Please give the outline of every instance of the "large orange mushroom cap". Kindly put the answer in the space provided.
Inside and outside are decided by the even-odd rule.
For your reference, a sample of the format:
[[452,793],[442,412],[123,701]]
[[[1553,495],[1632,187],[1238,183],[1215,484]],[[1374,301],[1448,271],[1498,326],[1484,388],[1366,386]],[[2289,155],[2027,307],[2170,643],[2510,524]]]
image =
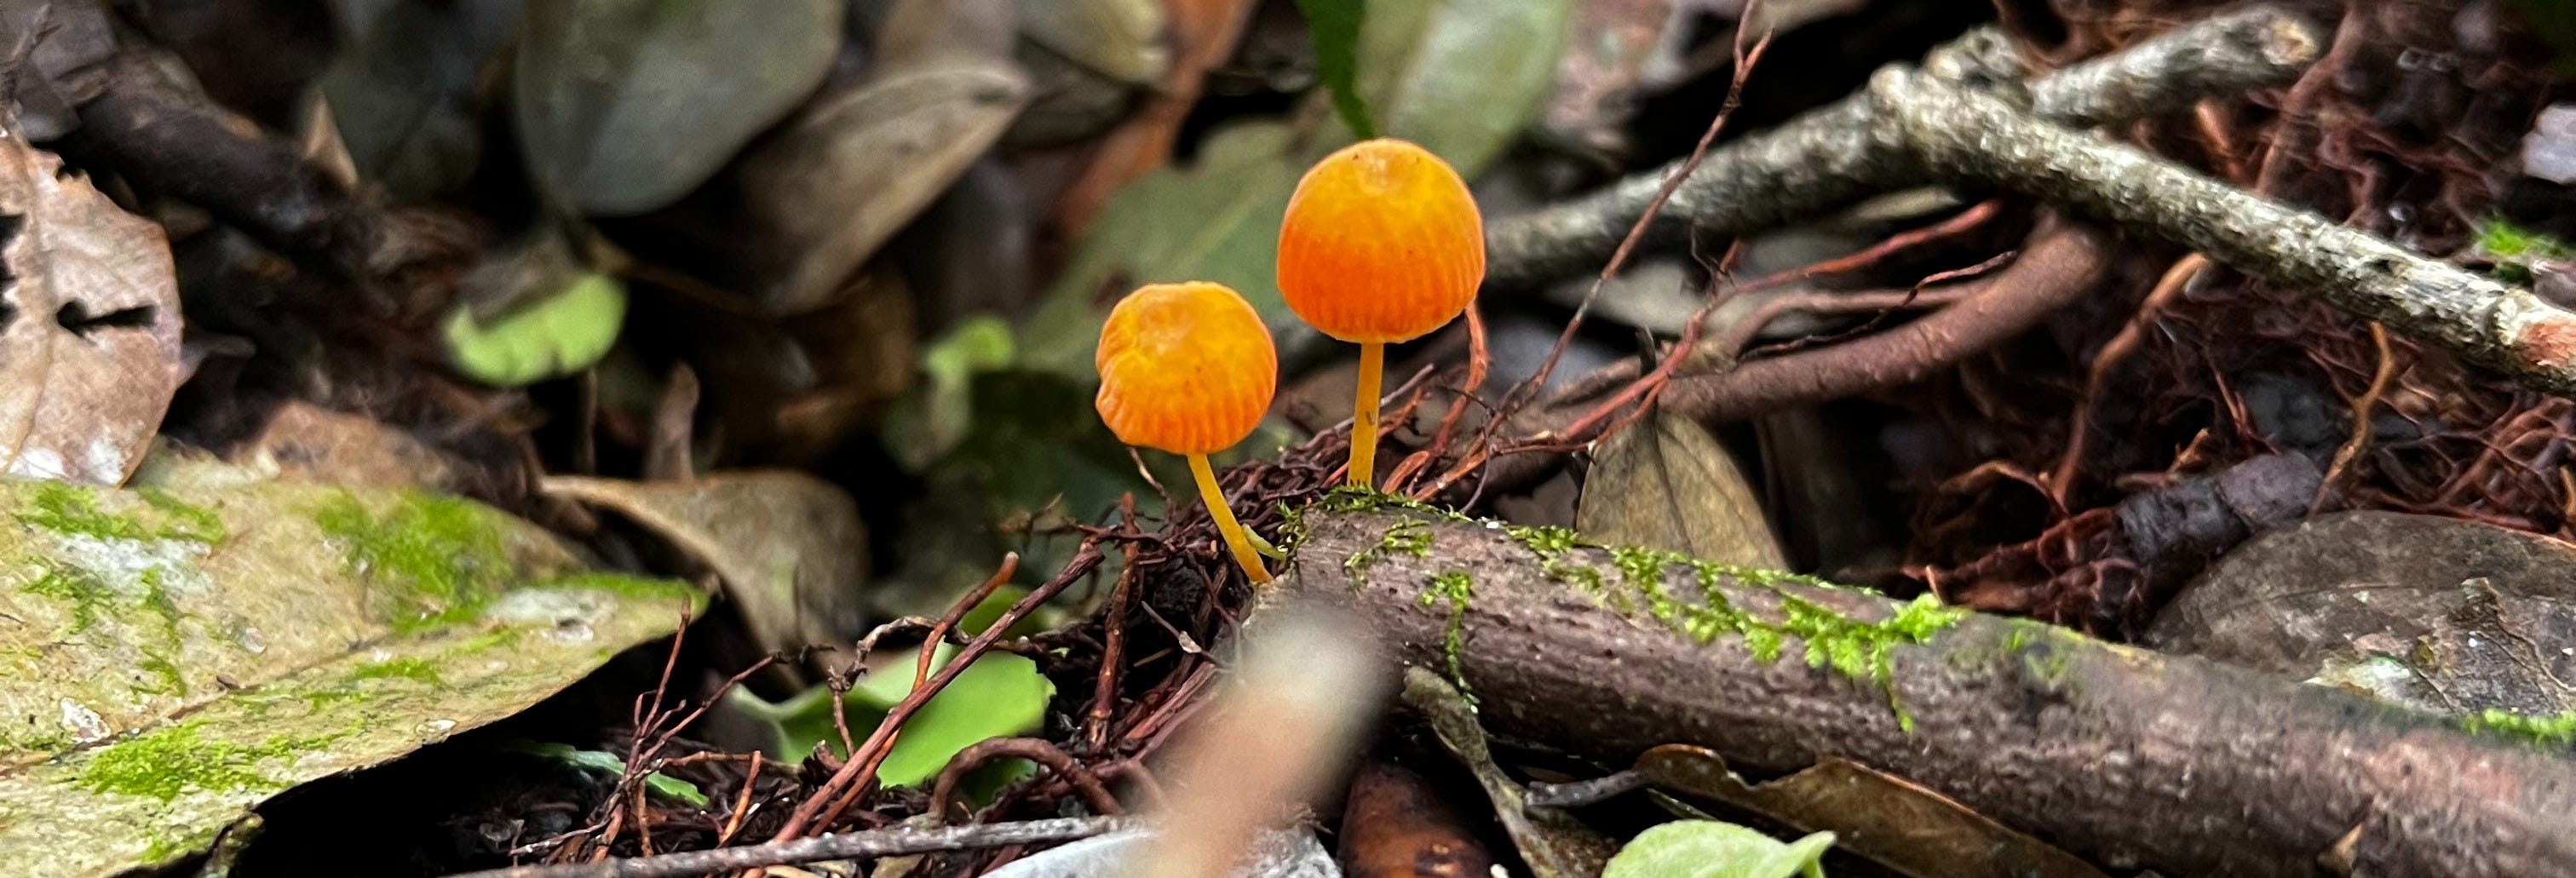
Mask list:
[[1094,362],[1102,381],[1095,402],[1102,419],[1123,443],[1181,454],[1208,454],[1228,448],[1250,434],[1268,409],[1276,387],[1276,354],[1269,332],[1251,306],[1234,290],[1216,283],[1190,282],[1142,286],[1115,305],[1103,327]]
[[1397,343],[1420,337],[1451,321],[1471,302],[1486,270],[1481,216],[1463,180],[1447,163],[1418,145],[1395,139],[1375,139],[1348,146],[1327,156],[1303,176],[1286,210],[1277,253],[1277,283],[1290,309],[1326,335],[1353,343]]

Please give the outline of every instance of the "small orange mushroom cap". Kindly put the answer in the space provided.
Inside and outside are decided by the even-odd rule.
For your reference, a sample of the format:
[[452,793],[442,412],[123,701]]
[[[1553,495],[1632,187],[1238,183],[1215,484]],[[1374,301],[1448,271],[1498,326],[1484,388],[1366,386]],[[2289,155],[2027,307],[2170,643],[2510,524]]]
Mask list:
[[1463,180],[1447,163],[1414,143],[1382,138],[1354,144],[1330,154],[1306,173],[1293,194],[1283,221],[1277,255],[1277,282],[1290,309],[1326,335],[1349,342],[1395,343],[1417,338],[1449,322],[1471,302],[1486,270],[1481,216]]
[[1276,388],[1276,354],[1269,332],[1252,307],[1230,287],[1206,282],[1144,285],[1114,306],[1102,330],[1094,362],[1102,382],[1094,402],[1104,422],[1123,443],[1180,454],[1208,454],[1230,447],[1251,433],[1269,407]]

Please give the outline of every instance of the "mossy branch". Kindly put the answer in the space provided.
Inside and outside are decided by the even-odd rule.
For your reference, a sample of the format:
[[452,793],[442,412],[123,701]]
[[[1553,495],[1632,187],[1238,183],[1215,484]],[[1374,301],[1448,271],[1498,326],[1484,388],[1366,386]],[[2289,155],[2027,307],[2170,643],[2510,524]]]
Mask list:
[[[1835,755],[1898,774],[2108,866],[2205,875],[2309,874],[2330,851],[2357,874],[2520,876],[2576,874],[2576,763],[2504,736],[2470,733],[2434,717],[2247,671],[2090,640],[2058,628],[1885,599],[1792,577],[1698,563],[1663,553],[1588,547],[1567,531],[1511,529],[1449,519],[1407,525],[1409,510],[1350,511],[1311,514],[1282,595],[1346,600],[1410,662],[1457,676],[1479,697],[1485,720],[1501,731],[1621,764],[1651,746],[1675,742],[1710,746],[1744,769],[1787,772]],[[1385,533],[1406,531],[1400,550],[1388,550]]]

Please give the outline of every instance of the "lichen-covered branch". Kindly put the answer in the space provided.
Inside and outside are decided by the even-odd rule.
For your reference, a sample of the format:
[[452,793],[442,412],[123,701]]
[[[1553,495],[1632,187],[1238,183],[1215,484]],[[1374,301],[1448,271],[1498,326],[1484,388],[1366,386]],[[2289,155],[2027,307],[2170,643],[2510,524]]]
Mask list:
[[2496,370],[2540,390],[2576,395],[2576,314],[2551,306],[2530,293],[2418,255],[2375,236],[2275,203],[2128,146],[2047,122],[1988,95],[1944,84],[1924,74],[1889,68],[1874,76],[1870,89],[1880,116],[1896,125],[1911,152],[1940,176],[1985,180],[2179,242],[2235,269],[2274,281],[2448,350],[2468,362]]
[[1653,551],[1591,549],[1564,530],[1499,528],[1343,502],[1344,510],[1309,515],[1283,594],[1337,598],[1355,606],[1409,662],[1459,677],[1498,730],[1619,763],[1661,743],[1702,744],[1757,772],[1790,771],[1834,755],[1897,774],[2110,867],[2199,875],[2311,874],[2329,851],[2348,856],[2352,874],[2455,876],[2576,875],[2576,763],[2509,738],[2464,732],[2434,717],[2254,672],[2093,641],[2061,629],[1820,586],[1799,578],[1714,565]]
[[[1920,182],[1925,176],[1864,95],[1855,95],[1805,114],[1781,126],[1716,148],[1674,191],[1653,232],[1668,239],[1688,224],[1730,235],[1811,217],[1878,192]],[[2033,104],[2050,120],[2079,125],[2104,124],[2180,109],[2199,99],[2287,82],[2318,55],[2322,43],[2303,20],[2278,10],[2260,6],[2190,24],[2120,53],[2049,74],[2031,86]],[[1598,269],[1653,199],[1675,164],[1626,179],[1591,195],[1493,223],[1487,236],[1489,286],[1509,290]],[[1925,61],[1926,72],[1953,84],[1974,86],[2020,73],[2012,47],[1999,31],[1981,28],[1937,49]]]

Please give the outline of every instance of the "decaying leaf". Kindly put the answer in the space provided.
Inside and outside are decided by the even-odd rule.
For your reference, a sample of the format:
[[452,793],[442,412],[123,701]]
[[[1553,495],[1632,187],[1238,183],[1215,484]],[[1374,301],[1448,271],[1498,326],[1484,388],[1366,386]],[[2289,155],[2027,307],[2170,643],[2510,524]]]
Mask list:
[[6,263],[6,289],[0,296],[0,473],[21,478],[60,479],[102,485],[118,485],[139,463],[184,375],[180,349],[181,317],[171,254],[159,226],[123,212],[81,176],[63,173],[60,160],[13,136],[0,138],[0,260]]
[[1728,804],[1798,830],[1836,838],[1841,848],[1911,878],[1977,878],[2002,874],[2031,878],[2102,878],[2102,873],[2075,856],[2009,828],[1938,793],[1848,760],[1831,758],[1782,779],[1755,784],[1742,780],[1715,751],[1684,745],[1666,745],[1641,754],[1634,769],[1642,779],[1661,790]]
[[573,211],[604,216],[632,215],[671,204],[707,180],[749,139],[797,107],[822,81],[840,44],[845,3],[834,0],[771,0],[757,4],[721,0],[530,0],[514,69],[515,122],[528,163],[546,189]]
[[331,118],[359,175],[399,195],[422,198],[461,184],[480,162],[484,138],[481,114],[491,97],[480,87],[488,68],[499,60],[520,22],[523,0],[400,0],[385,3],[317,83],[331,108]]
[[714,473],[684,482],[641,482],[573,476],[549,476],[540,484],[544,493],[603,508],[636,521],[714,570],[762,648],[781,651],[845,642],[857,635],[863,619],[864,578],[868,568],[865,528],[850,497],[837,487],[795,470],[749,470]]
[[1118,82],[1134,85],[1150,84],[1162,76],[1170,62],[1170,51],[1162,42],[1166,15],[1156,0],[1017,0],[1021,31],[1026,41]]
[[1609,543],[1682,552],[1713,561],[1769,569],[1781,569],[1787,564],[1764,516],[1762,504],[1724,447],[1688,417],[1660,408],[1600,443],[1580,500],[1577,529]]
[[1613,853],[1613,845],[1576,818],[1559,809],[1524,805],[1523,787],[1494,762],[1474,709],[1457,689],[1437,674],[1417,666],[1407,669],[1402,701],[1427,719],[1444,747],[1475,775],[1488,796],[1497,816],[1536,878],[1590,878],[1598,875]]
[[277,407],[251,437],[222,449],[221,455],[166,440],[158,441],[128,482],[129,487],[221,489],[271,480],[352,487],[442,489],[452,487],[458,466],[449,456],[401,428],[361,415],[327,409],[295,400]]
[[1820,860],[1835,840],[1833,833],[1816,833],[1785,844],[1750,828],[1716,821],[1688,820],[1660,824],[1641,833],[1608,862],[1600,878],[1790,878],[1801,875],[1811,878],[1824,878]]
[[755,234],[745,235],[741,284],[768,314],[795,314],[821,307],[881,246],[927,207],[998,140],[1028,98],[1027,81],[1010,59],[1016,10],[1011,0],[903,0],[893,4],[878,35],[876,63],[868,78],[822,95],[744,159],[738,178],[741,212]]
[[1575,10],[1570,43],[1560,62],[1556,83],[1543,119],[1547,128],[1573,142],[1612,152],[1625,146],[1621,129],[1633,107],[1634,91],[1648,61],[1666,41],[1667,30],[1688,22],[1674,14],[1674,0],[1606,0],[1581,4]]
[[823,305],[840,284],[997,140],[1025,99],[1025,82],[1009,64],[963,60],[885,75],[825,97],[746,158],[741,183],[747,220],[762,232],[742,242],[754,247],[748,281],[766,312],[797,314]]
[[1172,61],[1164,30],[1166,17],[1161,0],[1018,0],[1022,40],[1014,56],[1030,80],[1030,102],[1011,125],[1006,140],[1019,144],[1061,143],[1088,136],[1124,117],[1135,92],[1163,78]]
[[566,548],[535,527],[469,501],[428,495],[276,483],[221,490],[113,491],[49,482],[0,482],[0,560],[0,707],[0,849],[58,875],[103,875],[172,863],[202,850],[251,806],[305,780],[373,765],[520,711],[635,643],[671,632],[691,611],[697,593],[676,583],[581,571]]
[[2576,545],[2547,537],[2459,519],[2376,511],[2359,511],[2322,516],[2262,535],[2222,557],[2157,618],[2144,639],[2158,648],[2302,678],[2318,678],[2423,709],[2454,714],[2496,709],[2547,716],[2576,708],[2576,639]]

